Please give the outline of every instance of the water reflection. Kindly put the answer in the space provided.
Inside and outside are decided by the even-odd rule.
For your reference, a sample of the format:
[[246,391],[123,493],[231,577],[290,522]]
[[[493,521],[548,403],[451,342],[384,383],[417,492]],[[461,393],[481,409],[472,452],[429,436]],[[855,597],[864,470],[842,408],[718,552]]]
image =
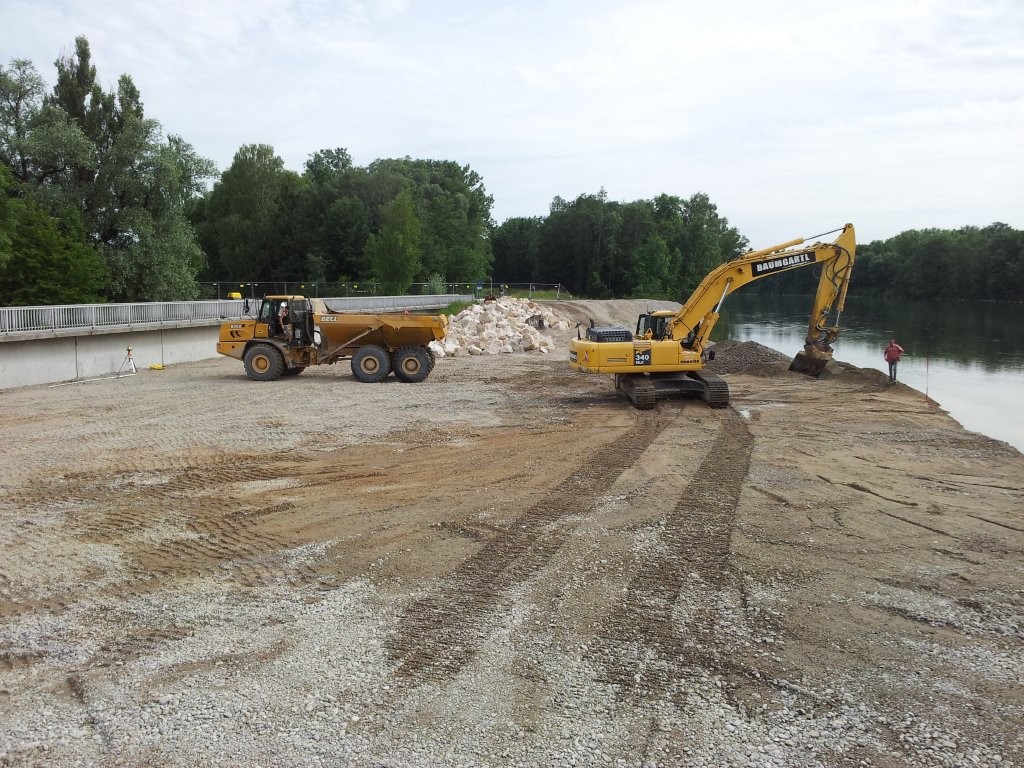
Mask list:
[[[851,299],[841,324],[844,331],[835,346],[836,359],[861,367],[888,370],[881,353],[889,338],[896,338],[906,351],[898,371],[899,380],[932,398],[966,428],[1003,440],[1024,452],[1024,412],[1018,405],[1024,390],[1024,306],[1011,304],[969,303],[932,304],[856,299]],[[713,339],[752,340],[791,355],[802,349],[811,297],[738,295],[726,300],[722,317],[714,331]]]

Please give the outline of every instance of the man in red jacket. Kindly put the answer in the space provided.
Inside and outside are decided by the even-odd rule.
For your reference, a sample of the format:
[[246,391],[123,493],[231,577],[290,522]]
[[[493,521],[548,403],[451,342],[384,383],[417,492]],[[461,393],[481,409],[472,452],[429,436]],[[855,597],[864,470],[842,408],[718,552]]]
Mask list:
[[895,339],[891,339],[889,343],[886,347],[883,355],[888,364],[889,370],[889,377],[890,383],[896,382],[897,365],[904,351],[902,347],[896,343]]

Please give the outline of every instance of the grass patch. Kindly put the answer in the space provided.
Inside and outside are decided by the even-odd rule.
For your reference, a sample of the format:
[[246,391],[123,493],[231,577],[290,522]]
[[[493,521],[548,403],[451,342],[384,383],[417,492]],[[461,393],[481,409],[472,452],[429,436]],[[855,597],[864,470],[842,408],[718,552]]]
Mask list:
[[465,302],[457,301],[449,304],[442,311],[442,313],[451,316],[457,315],[464,310],[479,302]]

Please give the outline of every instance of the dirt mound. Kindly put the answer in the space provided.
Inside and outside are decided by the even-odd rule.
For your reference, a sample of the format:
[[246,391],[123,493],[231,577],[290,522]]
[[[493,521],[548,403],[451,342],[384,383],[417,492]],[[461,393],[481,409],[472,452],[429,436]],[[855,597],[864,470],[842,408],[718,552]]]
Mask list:
[[631,330],[636,328],[638,314],[664,309],[675,311],[680,310],[680,305],[675,302],[660,300],[624,299],[620,300],[579,300],[575,301],[553,300],[546,300],[542,302],[544,306],[551,308],[555,313],[564,318],[573,326],[580,322],[584,327],[592,323],[599,326],[621,326]]

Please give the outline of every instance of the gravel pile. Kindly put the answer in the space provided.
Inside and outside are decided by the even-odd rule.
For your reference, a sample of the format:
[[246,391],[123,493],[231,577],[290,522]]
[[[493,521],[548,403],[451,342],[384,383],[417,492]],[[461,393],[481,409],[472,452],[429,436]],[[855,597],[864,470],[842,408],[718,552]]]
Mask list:
[[772,376],[787,370],[791,362],[790,358],[781,352],[752,341],[739,342],[727,340],[714,344],[715,359],[708,362],[706,369],[715,374],[742,374],[766,376]]

